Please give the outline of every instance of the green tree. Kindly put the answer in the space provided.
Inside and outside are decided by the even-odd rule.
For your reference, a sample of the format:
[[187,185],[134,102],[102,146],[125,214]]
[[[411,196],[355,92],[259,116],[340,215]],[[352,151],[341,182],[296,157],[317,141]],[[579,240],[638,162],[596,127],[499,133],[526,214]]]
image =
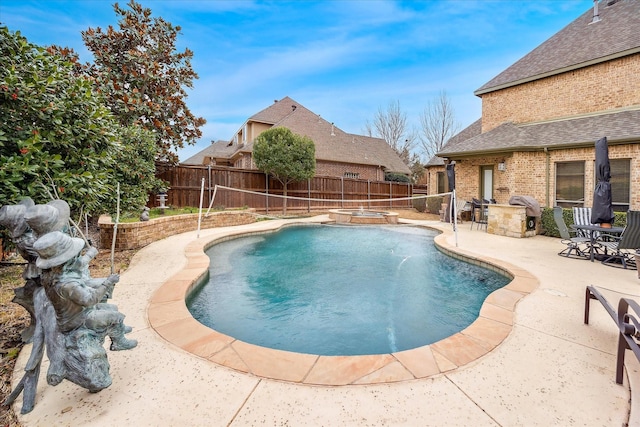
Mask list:
[[[122,212],[132,215],[135,213],[139,214],[142,207],[146,205],[150,193],[161,187],[166,187],[166,183],[156,178],[155,160],[157,149],[155,136],[152,132],[140,127],[130,126],[119,129],[119,150],[114,154],[113,181],[120,183],[121,198],[120,207]],[[104,204],[105,212],[115,213],[116,209],[116,198],[112,197]]]
[[47,202],[52,195],[66,200],[74,212],[114,213],[116,203],[115,190],[117,182],[121,184],[121,204],[124,209],[137,210],[146,203],[149,191],[158,184],[154,176],[156,145],[152,133],[136,127],[121,127],[105,105],[105,99],[96,91],[91,79],[78,74],[77,57],[68,50],[52,47],[46,49],[30,43],[18,32],[12,33],[5,27],[0,27],[0,60],[3,65],[0,69],[0,180],[0,205],[14,203],[27,195],[39,203]]
[[198,78],[190,63],[194,53],[188,49],[176,53],[176,38],[181,29],[162,19],[151,17],[151,11],[132,0],[127,4],[130,10],[121,9],[115,2],[114,10],[119,19],[119,31],[110,26],[104,31],[100,28],[90,28],[81,33],[85,44],[94,56],[94,64],[88,69],[106,97],[110,109],[123,126],[136,125],[155,132],[156,143],[158,147],[158,160],[165,160],[175,163],[178,159],[175,151],[186,144],[195,144],[202,134],[199,128],[207,122],[203,118],[194,116],[185,103],[187,96],[185,87],[192,87],[193,80]]
[[72,64],[64,58],[28,42],[19,32],[13,33],[6,27],[0,27],[0,61],[3,65],[0,69],[0,183],[0,204],[15,202],[26,195],[31,196],[37,203],[50,200],[47,191],[56,193],[74,208],[78,209],[83,206],[88,210],[95,211],[110,191],[109,172],[112,166],[112,158],[118,149],[117,140],[118,125],[104,104],[102,97],[94,91],[90,79],[76,77],[72,71]]
[[294,134],[290,129],[282,127],[275,127],[261,133],[255,140],[253,150],[253,160],[258,168],[276,179],[282,183],[284,196],[283,209],[286,215],[287,201],[287,187],[289,183],[309,179],[315,175],[315,144],[310,138]]

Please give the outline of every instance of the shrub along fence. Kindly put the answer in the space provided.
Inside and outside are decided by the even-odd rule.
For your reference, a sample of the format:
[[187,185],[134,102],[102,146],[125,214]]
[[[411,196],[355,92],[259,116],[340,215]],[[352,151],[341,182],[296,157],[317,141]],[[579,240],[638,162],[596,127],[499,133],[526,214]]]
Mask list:
[[[157,177],[168,182],[167,204],[174,207],[199,206],[202,182],[204,178],[204,207],[208,207],[215,192],[214,207],[235,208],[247,207],[262,211],[283,210],[283,199],[279,197],[265,197],[264,193],[273,196],[283,196],[283,187],[281,183],[260,171],[216,166],[178,165],[156,164]],[[372,181],[326,176],[316,176],[307,181],[291,183],[287,188],[287,196],[318,200],[302,200],[288,199],[286,209],[300,211],[323,210],[335,208],[357,208],[361,206],[366,209],[377,208],[412,208],[412,199],[393,201],[375,201],[380,199],[409,198],[414,194],[426,194],[426,186],[400,182]],[[222,189],[215,190],[215,185],[261,193],[260,195]],[[149,204],[151,207],[159,205],[154,194]],[[358,200],[349,204],[343,200]]]

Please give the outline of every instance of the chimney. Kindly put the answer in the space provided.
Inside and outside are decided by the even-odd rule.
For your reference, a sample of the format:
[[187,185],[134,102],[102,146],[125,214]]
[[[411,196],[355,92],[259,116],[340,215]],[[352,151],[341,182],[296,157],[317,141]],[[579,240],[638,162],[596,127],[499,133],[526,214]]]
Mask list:
[[602,19],[599,17],[598,6],[598,0],[595,0],[593,1],[594,5],[593,12],[593,16],[592,20],[590,24],[595,23],[600,21]]

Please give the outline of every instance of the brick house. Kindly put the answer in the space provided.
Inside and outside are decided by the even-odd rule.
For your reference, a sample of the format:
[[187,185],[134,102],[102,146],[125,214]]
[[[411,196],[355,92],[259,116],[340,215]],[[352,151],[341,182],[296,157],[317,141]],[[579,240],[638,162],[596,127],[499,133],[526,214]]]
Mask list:
[[272,127],[279,126],[287,127],[294,133],[309,137],[315,142],[316,158],[316,175],[338,177],[355,178],[373,181],[384,181],[386,172],[403,174],[409,176],[411,172],[394,150],[382,139],[347,133],[306,108],[289,97],[285,97],[250,117],[236,133],[230,141],[218,141],[183,162],[183,164],[210,165],[219,165],[247,169],[256,169],[252,159],[253,140],[262,132]]
[[614,210],[640,209],[640,0],[608,1],[594,2],[594,7],[474,92],[482,101],[482,117],[451,139],[427,165],[429,193],[434,194],[444,187],[444,163],[456,161],[456,190],[459,199],[484,198],[506,204],[512,195],[527,195],[535,197],[542,206],[591,206],[595,181],[595,141],[604,136],[608,137]]

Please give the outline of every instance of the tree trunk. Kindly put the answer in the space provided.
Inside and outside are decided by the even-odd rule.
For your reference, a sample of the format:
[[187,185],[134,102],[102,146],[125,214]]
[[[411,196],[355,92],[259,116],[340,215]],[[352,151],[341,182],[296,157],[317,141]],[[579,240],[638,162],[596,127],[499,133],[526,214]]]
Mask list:
[[284,194],[283,203],[283,215],[287,216],[286,215],[287,211],[287,184],[289,184],[285,182],[283,185],[283,196]]

